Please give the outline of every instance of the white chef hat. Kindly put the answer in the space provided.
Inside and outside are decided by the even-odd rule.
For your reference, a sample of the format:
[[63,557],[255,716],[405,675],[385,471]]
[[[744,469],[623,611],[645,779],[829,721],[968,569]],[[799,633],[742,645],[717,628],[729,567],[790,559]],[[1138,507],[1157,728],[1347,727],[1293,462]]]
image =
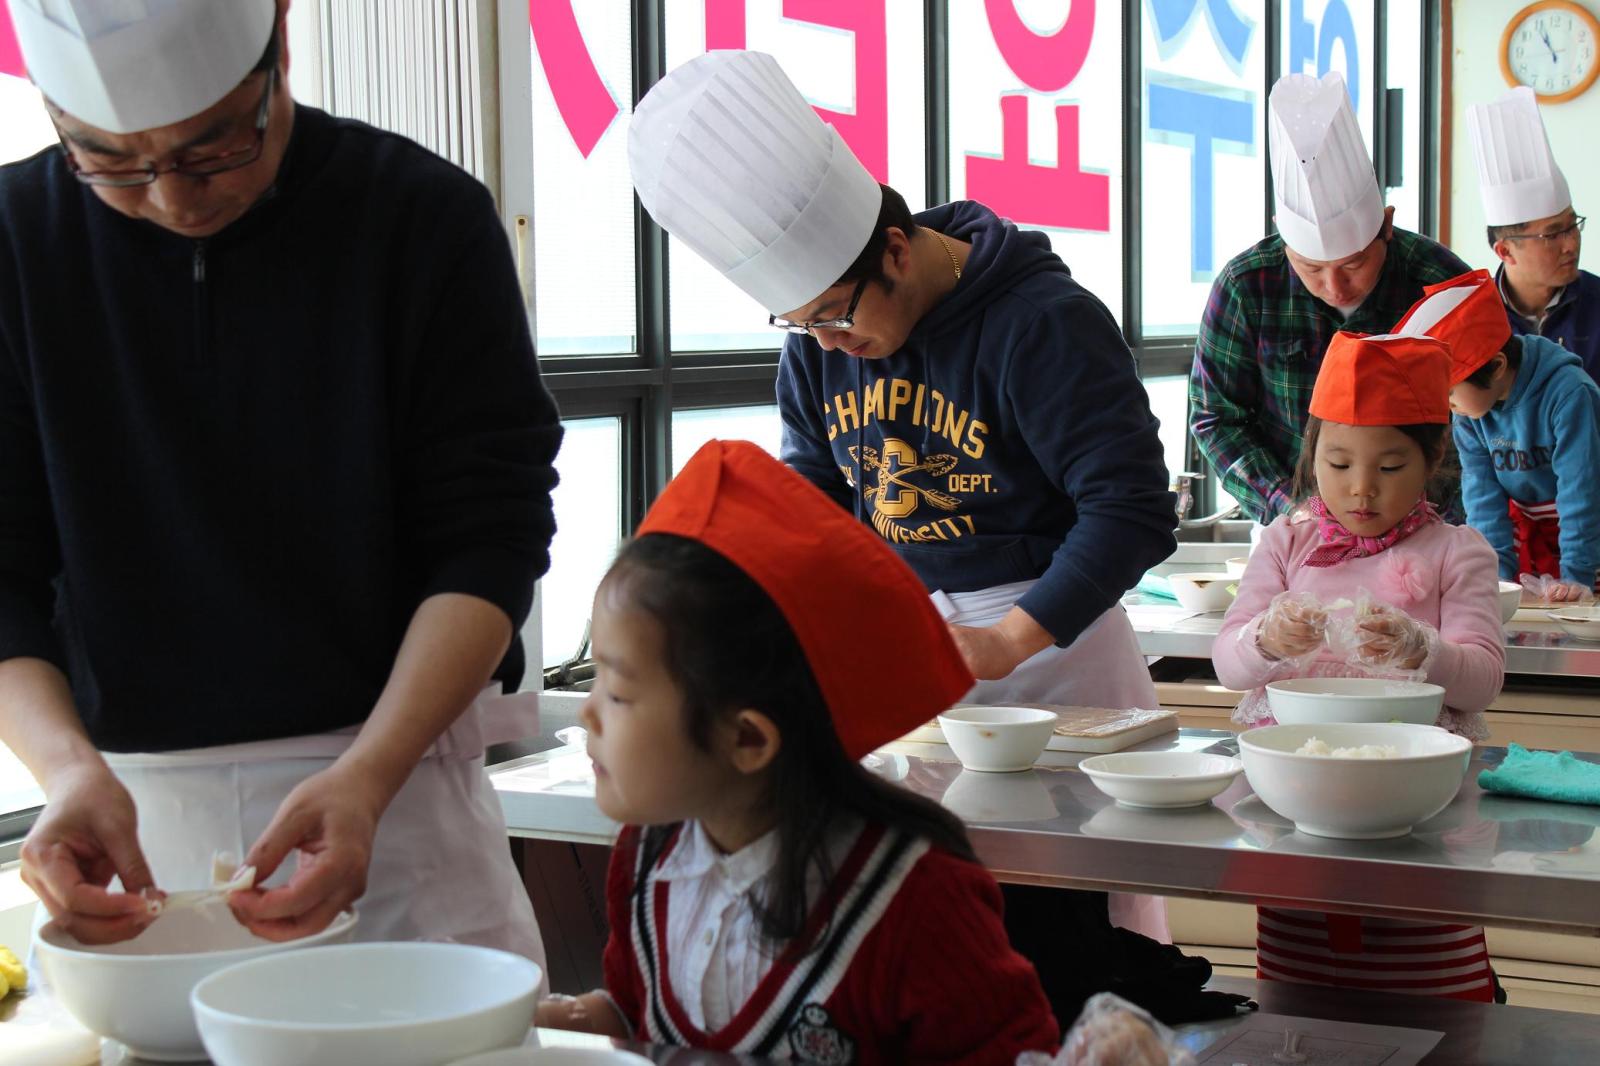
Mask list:
[[18,41],[30,78],[52,102],[79,120],[112,133],[130,133],[174,124],[206,110],[236,88],[263,53],[275,23],[275,0],[8,0]]
[[718,49],[690,61],[664,76],[638,104],[629,128],[629,158],[632,179],[643,206],[656,221],[770,311],[779,314],[804,306],[837,282],[872,237],[881,206],[881,188],[833,128],[823,123],[769,54]]
[[1273,176],[1277,227],[1286,245],[1302,257],[1319,261],[1333,261],[1355,254],[1376,239],[1384,220],[1384,206],[1373,169],[1341,75],[1333,71],[1319,79],[1299,73],[1280,77],[1269,94],[1269,146]]
[[1526,86],[1517,86],[1492,103],[1470,105],[1467,124],[1478,170],[1485,221],[1490,226],[1514,225],[1559,214],[1572,205],[1569,187],[1552,153],[1534,92]]

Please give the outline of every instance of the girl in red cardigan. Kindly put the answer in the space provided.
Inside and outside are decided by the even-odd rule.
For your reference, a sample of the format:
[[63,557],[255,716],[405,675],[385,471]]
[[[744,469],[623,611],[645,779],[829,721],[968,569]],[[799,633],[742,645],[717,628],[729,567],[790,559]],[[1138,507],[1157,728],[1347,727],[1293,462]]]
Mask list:
[[1022,1050],[1051,1050],[1060,1037],[1034,970],[1007,943],[997,885],[974,857],[961,823],[945,809],[865,770],[860,758],[934,716],[972,687],[972,678],[916,576],[880,540],[822,493],[752,444],[713,441],[696,454],[662,495],[596,592],[592,634],[598,677],[583,712],[600,810],[626,826],[613,853],[606,891],[610,918],[603,991],[541,1003],[537,1022],[643,1040],[816,1063],[1012,1063]]

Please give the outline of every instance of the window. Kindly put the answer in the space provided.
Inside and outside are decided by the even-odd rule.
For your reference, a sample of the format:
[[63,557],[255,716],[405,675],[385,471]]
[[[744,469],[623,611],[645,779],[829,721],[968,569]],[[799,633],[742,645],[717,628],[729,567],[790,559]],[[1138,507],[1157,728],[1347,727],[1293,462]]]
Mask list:
[[675,475],[702,445],[712,439],[752,441],[776,457],[781,446],[782,428],[777,405],[758,406],[674,411],[672,421],[672,444],[673,470]]
[[1282,0],[1280,19],[1281,33],[1280,72],[1285,73],[1306,73],[1317,77],[1336,70],[1343,75],[1369,154],[1374,143],[1373,62],[1374,0]]
[[1389,131],[1388,143],[1401,152],[1398,174],[1390,167],[1390,175],[1400,177],[1400,184],[1386,190],[1387,203],[1395,206],[1395,225],[1417,232],[1422,228],[1422,155],[1423,148],[1421,103],[1423,78],[1422,58],[1423,16],[1422,5],[1414,0],[1399,0],[1388,5],[1385,63],[1388,86],[1400,92],[1399,131]]
[[1166,375],[1144,379],[1144,383],[1152,411],[1160,422],[1160,438],[1169,475],[1188,469],[1187,385],[1188,375]]
[[1120,321],[1123,309],[1121,5],[1105,0],[1001,0],[995,3],[960,2],[948,4],[949,171],[951,198],[977,199],[1020,225],[1043,230],[1076,279],[1097,296]]
[[1220,266],[1264,236],[1266,171],[1265,0],[1218,0],[1208,5],[1143,4],[1142,82],[1144,123],[1142,148],[1141,246],[1142,288],[1141,328],[1143,337],[1190,336],[1196,332],[1212,282]]
[[551,568],[541,582],[543,663],[548,668],[572,658],[580,649],[595,589],[611,563],[624,533],[622,523],[622,421],[617,417],[598,417],[564,420],[565,435],[556,466],[560,479],[553,496],[557,532],[551,547]]

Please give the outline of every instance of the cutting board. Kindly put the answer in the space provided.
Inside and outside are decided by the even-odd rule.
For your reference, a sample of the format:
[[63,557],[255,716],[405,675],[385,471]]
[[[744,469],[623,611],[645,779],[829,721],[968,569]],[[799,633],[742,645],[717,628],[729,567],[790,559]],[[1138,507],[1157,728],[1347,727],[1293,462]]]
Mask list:
[[[1061,719],[1046,746],[1046,750],[1102,754],[1121,750],[1157,736],[1179,729],[1177,713],[1161,709],[1116,709],[1037,704],[1013,704],[1055,711]],[[923,743],[945,743],[942,731],[935,720],[917,729],[901,739]]]

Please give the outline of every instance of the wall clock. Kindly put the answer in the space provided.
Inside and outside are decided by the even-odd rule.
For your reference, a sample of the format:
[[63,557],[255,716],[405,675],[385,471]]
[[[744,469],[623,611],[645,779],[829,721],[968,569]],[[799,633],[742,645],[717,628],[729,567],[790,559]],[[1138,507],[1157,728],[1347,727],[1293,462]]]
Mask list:
[[1600,42],[1600,20],[1584,6],[1571,0],[1541,0],[1522,9],[1511,18],[1502,34],[1500,62],[1505,80],[1512,86],[1525,85],[1533,89],[1542,104],[1560,103],[1575,98],[1593,85],[1600,70],[1596,52]]

